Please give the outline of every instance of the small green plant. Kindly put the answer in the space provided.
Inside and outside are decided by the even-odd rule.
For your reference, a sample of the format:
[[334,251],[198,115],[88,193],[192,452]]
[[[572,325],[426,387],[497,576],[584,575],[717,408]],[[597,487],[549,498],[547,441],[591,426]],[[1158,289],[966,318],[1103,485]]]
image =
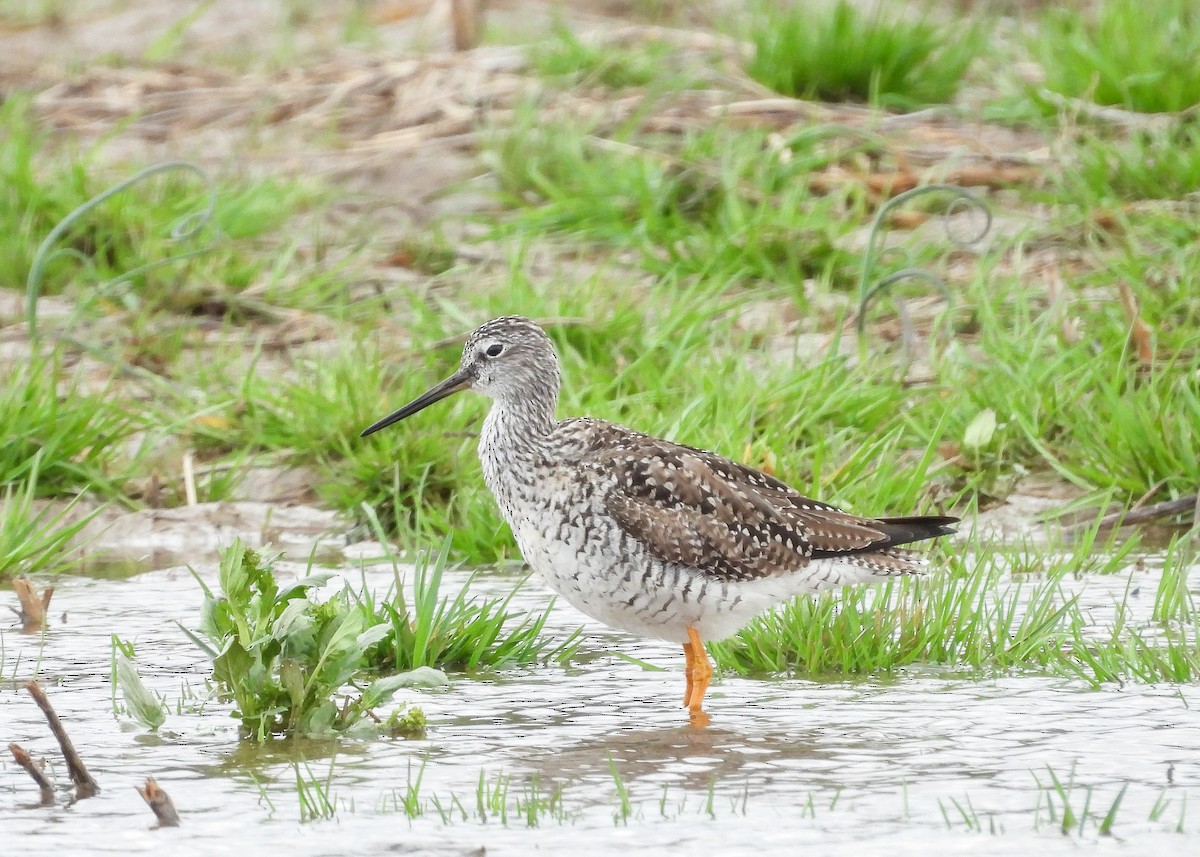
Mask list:
[[[410,819],[418,817],[424,813],[425,806],[421,796],[421,786],[428,761],[428,757],[424,757],[421,762],[414,780],[412,758],[409,759],[406,768],[406,784],[403,793],[394,788],[389,794],[384,796],[383,805],[385,809],[390,805],[393,811],[403,812]],[[466,815],[464,811],[463,816],[465,821]],[[443,814],[443,821],[447,820]]]
[[1200,103],[1200,65],[1196,61],[1196,47],[1200,42],[1200,8],[1191,0],[1159,0],[1150,4],[1136,0],[1106,0],[1085,11],[1067,7],[1049,7],[1033,30],[1032,50],[1045,72],[1045,88],[1071,98],[1087,98],[1101,105],[1117,105],[1145,112],[1181,111]]
[[494,779],[487,777],[485,772],[481,770],[476,787],[476,809],[479,819],[486,824],[490,819],[498,822],[503,826],[507,826],[510,803],[508,797],[509,786],[512,778],[501,771],[497,773]]
[[1196,601],[1189,587],[1189,570],[1196,565],[1196,552],[1190,547],[1188,537],[1171,540],[1163,559],[1163,566],[1156,588],[1153,615],[1154,621],[1162,623],[1186,622],[1198,615]]
[[[1162,820],[1166,812],[1175,800],[1168,795],[1174,790],[1165,788],[1157,796],[1154,804],[1148,814],[1148,819],[1152,822],[1158,822]],[[1181,834],[1185,832],[1185,824],[1187,804],[1187,794],[1184,793],[1181,800],[1178,818],[1172,828],[1175,832]]]
[[949,101],[954,97],[970,64],[982,51],[986,34],[980,23],[938,24],[927,15],[913,20],[881,3],[871,12],[862,12],[850,0],[839,0],[832,8],[802,3],[760,2],[753,13],[749,36],[755,50],[747,72],[768,88],[789,96],[832,101],[853,100],[905,107]]
[[610,774],[613,781],[616,807],[613,816],[614,824],[627,825],[630,818],[633,814],[633,808],[629,788],[617,767],[611,755],[608,760]]
[[516,813],[524,818],[527,828],[539,827],[542,817],[548,817],[563,825],[568,817],[563,804],[563,790],[561,786],[553,786],[546,792],[539,779],[535,777],[526,782],[521,794],[516,797]]
[[202,0],[187,10],[168,26],[144,51],[143,58],[148,64],[161,63],[178,58],[185,46],[187,31],[201,18],[206,15],[213,5],[212,0]]
[[114,713],[116,713],[115,698],[115,688],[120,687],[125,704],[125,711],[153,733],[165,722],[167,706],[164,700],[153,693],[145,686],[134,663],[134,648],[132,643],[120,640],[115,634],[111,637],[112,653],[112,673],[110,679],[114,687]]
[[329,769],[323,780],[316,777],[306,763],[302,775],[300,763],[293,763],[301,822],[306,823],[312,821],[333,819],[337,814],[336,798],[331,789],[336,759],[336,755],[330,762]]
[[[971,832],[983,832],[982,823],[969,795],[967,795],[962,802],[953,797],[949,798],[949,802],[953,807],[958,818],[966,829]],[[954,829],[955,825],[952,820],[951,813],[941,799],[938,799],[938,806],[948,830]]]
[[[1076,782],[1074,765],[1065,781],[1059,777],[1052,767],[1046,766],[1046,772],[1050,782],[1044,785],[1038,775],[1033,775],[1039,791],[1035,813],[1035,829],[1041,825],[1043,807],[1050,823],[1056,827],[1062,835],[1082,836],[1090,821],[1100,835],[1112,835],[1112,828],[1116,821],[1119,809],[1127,791],[1129,783],[1125,782],[1102,816],[1091,809],[1095,791],[1093,786],[1081,786]],[[1076,795],[1082,791],[1082,805],[1076,804]]]
[[[555,644],[542,633],[551,607],[536,616],[527,616],[513,626],[513,615],[507,610],[519,584],[504,598],[478,599],[470,595],[470,578],[449,598],[442,594],[443,578],[448,562],[450,541],[447,537],[436,556],[427,551],[418,553],[408,575],[403,575],[393,556],[394,586],[381,601],[364,592],[358,601],[366,625],[386,627],[387,632],[368,656],[372,668],[383,670],[415,670],[422,667],[473,669],[556,660],[564,663],[575,653],[581,633],[578,629],[561,643]],[[366,514],[371,518],[374,513],[367,507]]]
[[1112,835],[1112,828],[1115,823],[1118,811],[1128,788],[1128,781],[1124,784],[1102,819],[1101,819],[1097,829],[1101,835]]
[[[386,625],[367,626],[362,612],[351,607],[348,596],[342,592],[323,602],[312,601],[310,592],[328,580],[329,574],[312,575],[280,589],[271,568],[276,557],[265,557],[235,541],[222,555],[220,567],[221,597],[216,596],[200,581],[206,597],[199,636],[187,633],[213,659],[213,680],[220,693],[235,700],[234,713],[246,733],[262,741],[269,735],[323,735],[345,731],[359,724],[371,709],[387,702],[396,690],[413,680],[404,675],[375,679],[361,688],[353,682],[362,676],[366,651],[388,632]],[[353,685],[353,693],[345,694],[346,685]]]
[[411,738],[424,738],[427,730],[427,718],[423,709],[418,706],[410,706],[402,710],[394,710],[383,723],[382,730],[390,735]]

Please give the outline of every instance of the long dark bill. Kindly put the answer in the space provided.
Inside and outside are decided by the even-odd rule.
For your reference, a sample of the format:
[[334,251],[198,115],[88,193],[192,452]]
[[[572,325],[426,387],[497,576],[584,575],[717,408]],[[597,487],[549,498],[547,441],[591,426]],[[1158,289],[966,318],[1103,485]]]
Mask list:
[[360,437],[364,437],[400,421],[453,394],[468,388],[472,379],[467,375],[459,371],[391,414],[376,422],[361,432]]

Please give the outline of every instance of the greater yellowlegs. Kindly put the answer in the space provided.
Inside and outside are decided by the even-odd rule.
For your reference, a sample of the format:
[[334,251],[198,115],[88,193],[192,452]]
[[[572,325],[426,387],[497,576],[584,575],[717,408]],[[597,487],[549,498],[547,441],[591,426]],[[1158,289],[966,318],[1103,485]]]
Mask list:
[[479,450],[484,476],[528,564],[563,598],[590,617],[620,630],[684,644],[687,681],[684,702],[696,724],[708,723],[701,706],[713,671],[703,643],[728,637],[762,612],[797,595],[891,576],[921,573],[923,560],[898,546],[952,533],[956,517],[930,516],[871,519],[853,515],[803,496],[776,478],[711,452],[667,441],[598,419],[556,419],[560,380],[557,354],[547,333],[529,319],[510,315],[484,323],[468,337],[457,372],[362,432],[363,437],[397,422],[458,391],[472,389],[494,400],[481,431]]

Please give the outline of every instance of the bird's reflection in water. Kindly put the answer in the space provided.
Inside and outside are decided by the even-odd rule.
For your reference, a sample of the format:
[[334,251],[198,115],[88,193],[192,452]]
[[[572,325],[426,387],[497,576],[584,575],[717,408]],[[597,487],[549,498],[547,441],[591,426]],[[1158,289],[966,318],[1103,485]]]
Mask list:
[[768,780],[771,763],[809,758],[817,754],[816,745],[797,736],[755,734],[750,736],[731,728],[677,726],[657,729],[624,729],[554,748],[522,761],[531,778],[570,784],[598,778],[611,781],[614,771],[626,782],[648,779],[690,788],[707,789],[713,782],[734,779],[745,783],[749,778]]

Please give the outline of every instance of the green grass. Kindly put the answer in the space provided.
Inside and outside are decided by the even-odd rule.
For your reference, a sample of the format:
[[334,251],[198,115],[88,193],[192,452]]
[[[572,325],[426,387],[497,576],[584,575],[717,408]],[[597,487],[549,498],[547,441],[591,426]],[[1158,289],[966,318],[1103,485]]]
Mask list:
[[535,776],[522,781],[520,789],[514,788],[513,776],[500,771],[493,774],[481,770],[473,798],[452,793],[448,795],[427,794],[423,792],[422,781],[428,762],[426,758],[415,771],[410,763],[404,790],[394,789],[381,800],[381,811],[404,814],[410,820],[428,816],[437,816],[443,824],[470,822],[485,824],[497,824],[504,827],[523,826],[530,829],[544,826],[548,821],[560,824],[570,823],[579,816],[579,812],[570,812],[564,807],[562,786],[556,785],[546,787]]
[[[898,317],[892,299],[874,303],[862,347],[840,350],[862,259],[862,233],[879,201],[860,176],[901,167],[893,140],[881,133],[804,125],[772,131],[713,113],[676,134],[658,114],[678,115],[674,58],[656,48],[602,51],[562,30],[534,53],[537,72],[574,85],[651,89],[641,108],[619,121],[579,121],[562,90],[483,129],[481,158],[503,209],[486,215],[489,264],[471,264],[454,220],[381,239],[371,218],[344,228],[297,226],[297,214],[332,195],[306,182],[218,178],[214,250],[116,282],[131,271],[163,261],[179,250],[166,238],[173,220],[203,207],[206,191],[186,173],[163,175],[111,198],[68,231],[43,288],[76,303],[66,326],[44,328],[66,337],[50,356],[19,367],[0,399],[0,481],[25,493],[31,457],[40,454],[36,494],[62,497],[89,490],[137,506],[139,486],[164,466],[130,449],[130,440],[177,442],[221,476],[202,488],[202,500],[232,496],[238,471],[260,463],[306,465],[321,502],[365,522],[364,503],[403,544],[451,543],[451,557],[479,563],[516,557],[515,546],[483,484],[473,446],[486,401],[465,395],[388,432],[361,440],[360,429],[453,371],[460,336],[488,317],[515,311],[550,321],[565,375],[562,415],[590,414],[765,466],[804,491],[868,515],[984,507],[1035,481],[1058,480],[1083,495],[1077,505],[1189,496],[1200,481],[1194,426],[1200,422],[1197,270],[1200,232],[1182,204],[1196,186],[1196,135],[1190,122],[1127,136],[1050,132],[1074,178],[1005,193],[996,214],[1036,218],[980,260],[928,233],[890,236],[904,253],[881,256],[878,277],[914,262],[949,277],[955,305],[903,347],[884,335]],[[839,75],[861,60],[862,98],[941,102],[952,94],[918,94],[941,78],[957,80],[985,37],[982,24],[942,25],[931,14],[914,22],[834,8],[828,18],[796,6],[758,9],[785,53]],[[112,158],[39,129],[27,100],[9,99],[0,133],[0,284],[20,290],[37,245],[66,213],[138,164],[109,169]],[[1132,348],[1120,287],[1128,286],[1153,334],[1154,360],[1144,363]],[[69,370],[82,346],[121,372],[107,387],[81,384]],[[1051,266],[1063,285],[1055,301],[1025,264],[1043,265],[1046,245],[1071,247],[1073,262]],[[386,260],[396,250],[417,280],[395,282],[362,262]],[[292,346],[311,320],[319,345]],[[962,56],[926,67],[945,44]],[[842,177],[817,192],[815,178]]]
[[1044,784],[1038,774],[1034,774],[1039,791],[1035,812],[1034,826],[1037,830],[1042,823],[1044,810],[1048,822],[1064,836],[1074,835],[1082,837],[1090,820],[1097,834],[1109,836],[1130,783],[1125,782],[1102,816],[1098,812],[1106,808],[1102,805],[1093,812],[1092,805],[1095,790],[1093,786],[1082,786],[1076,783],[1074,766],[1065,781],[1048,765],[1045,772],[1049,784]]
[[49,506],[38,510],[37,501],[42,453],[34,453],[29,462],[29,470],[20,481],[7,483],[0,497],[0,583],[21,574],[55,573],[69,569],[74,561],[68,546],[96,513],[77,515],[73,521],[70,517],[72,503],[56,512]]
[[[714,771],[705,784],[700,776],[679,782],[644,777],[609,760],[607,776],[576,783],[545,783],[540,776],[481,769],[472,787],[466,782],[453,791],[433,791],[429,781],[444,780],[448,770],[439,770],[435,754],[408,761],[405,779],[372,803],[352,795],[338,799],[333,789],[346,778],[335,775],[340,759],[332,757],[326,770],[315,773],[308,762],[290,762],[277,779],[276,792],[294,791],[299,801],[301,822],[337,818],[341,813],[397,816],[438,826],[474,825],[512,830],[571,825],[592,828],[606,815],[614,827],[672,822],[690,824],[764,817],[760,799],[766,796],[735,771],[731,777]],[[894,796],[898,823],[905,829],[924,830],[940,816],[948,831],[1025,836],[1030,832],[1094,842],[1096,837],[1153,832],[1186,832],[1186,793],[1181,801],[1179,786],[1159,788],[1107,776],[1091,781],[1072,764],[1066,774],[1049,764],[1029,771],[1025,809],[1014,808],[1010,785],[1005,796],[983,785],[960,797],[928,798],[911,807],[907,787],[898,784]],[[797,818],[810,821],[815,832],[839,815],[847,822],[860,808],[841,788],[792,789]],[[277,807],[268,788],[257,780],[263,801],[273,815]],[[1145,820],[1139,822],[1130,806],[1152,805]]]
[[0,389],[0,486],[24,483],[36,469],[36,478],[27,483],[38,496],[72,495],[86,488],[109,496],[122,494],[122,479],[130,473],[130,462],[123,459],[120,444],[143,426],[141,416],[124,408],[116,397],[105,389],[95,390],[84,387],[85,377],[64,367],[59,357],[35,358],[12,366],[10,378]]
[[[461,337],[483,319],[516,311],[545,320],[563,359],[562,414],[603,417],[771,469],[801,490],[866,515],[951,510],[967,518],[1013,493],[1046,491],[1074,509],[1185,497],[1197,491],[1200,230],[1188,197],[1197,191],[1199,141],[1191,117],[1130,132],[1078,127],[1075,116],[1041,113],[1012,139],[980,131],[992,153],[1045,149],[1056,156],[1044,182],[989,195],[1003,234],[983,258],[949,244],[935,228],[890,234],[877,277],[915,262],[946,278],[955,300],[929,335],[917,286],[872,304],[865,341],[850,349],[864,231],[881,200],[862,178],[925,165],[904,155],[974,121],[942,110],[937,123],[846,129],[764,114],[709,111],[688,87],[723,88],[722,77],[689,73],[686,53],[653,44],[596,48],[564,30],[530,51],[540,103],[489,105],[479,139],[481,186],[498,189],[481,227],[456,215],[426,223],[423,197],[412,230],[395,230],[374,214],[395,202],[386,182],[367,193],[286,176],[311,140],[296,140],[296,160],[254,149],[244,178],[217,167],[215,222],[189,243],[170,240],[172,224],[204,207],[208,190],[186,172],[159,175],[106,201],[69,229],[47,271],[40,358],[23,358],[20,300],[8,304],[0,414],[0,575],[60,570],[72,527],[35,504],[89,492],[132,507],[145,502],[138,487],[177,468],[179,448],[221,475],[201,487],[201,500],[233,496],[240,470],[262,464],[306,466],[319,500],[409,549],[376,593],[357,583],[318,594],[319,578],[282,583],[262,555],[227,551],[198,636],[213,660],[213,684],[248,736],[437,736],[438,719],[385,701],[422,666],[459,671],[455,679],[570,656],[575,642],[546,635],[544,611],[516,611],[506,582],[457,572],[457,564],[516,559],[516,547],[484,486],[474,446],[487,401],[467,394],[363,441],[360,430],[454,370]],[[1121,593],[1121,571],[1143,547],[1084,535],[1077,544],[985,545],[974,539],[934,549],[937,574],[798,601],[713,649],[723,670],[830,678],[924,671],[975,680],[994,675],[1052,676],[1078,688],[1118,682],[1180,684],[1200,681],[1197,601],[1188,584],[1195,553],[1179,538]],[[903,108],[953,101],[964,75],[991,105],[994,85],[971,64],[1021,59],[1025,45],[987,45],[990,25],[839,10],[826,15],[799,4],[758,9],[754,75],[781,92]],[[1053,91],[1145,110],[1193,105],[1195,22],[1189,5],[1096,4],[1109,30],[1056,10],[1033,48]],[[431,821],[531,827],[579,819],[704,821],[726,810],[730,784],[666,788],[613,768],[577,791],[493,770],[459,791],[434,793],[419,757],[381,809]],[[109,150],[40,126],[27,99],[0,105],[0,286],[19,299],[35,250],[57,222],[105,187],[147,165],[123,161],[125,130]],[[1138,789],[1040,771],[1027,816],[1050,837],[1124,835]],[[355,811],[339,775],[289,760],[282,779],[308,823]],[[163,711],[114,642],[114,684],[132,694],[124,709],[151,725]],[[940,802],[948,828],[988,832],[990,811],[976,793]],[[306,6],[296,3],[285,40],[266,63],[304,74]],[[1128,286],[1153,337],[1153,361],[1133,349],[1119,289]],[[1163,829],[1182,828],[1185,807],[1165,788],[1149,819]],[[1072,593],[1104,576],[1115,603],[1086,611]],[[794,796],[804,818],[854,804],[820,793]],[[185,44],[186,15],[152,49],[167,57]],[[320,129],[315,136],[339,148],[359,145],[355,129]],[[902,305],[916,322],[912,343],[894,339]],[[759,97],[730,82],[729,101]]]
[[[569,786],[545,785],[537,776],[523,777],[499,771],[481,770],[473,793],[431,793],[426,780],[429,758],[408,766],[405,784],[383,795],[374,811],[404,816],[411,821],[429,817],[443,825],[467,824],[496,825],[510,829],[586,823],[592,814],[610,813],[613,826],[622,827],[632,822],[683,822],[750,817],[756,809],[756,797],[748,784],[740,795],[729,794],[730,778],[711,777],[706,790],[694,785],[648,783],[624,777],[616,764],[609,763],[610,788],[598,791],[593,784],[586,784],[587,794]],[[1132,783],[1083,783],[1073,769],[1064,777],[1049,765],[1030,772],[1033,790],[1027,811],[1031,830],[1087,840],[1089,836],[1108,836],[1134,823],[1124,802]],[[1007,803],[1004,809],[981,810],[969,794],[935,801],[947,829],[999,835],[1024,833]],[[817,821],[854,808],[853,801],[842,800],[841,789],[805,790],[795,795],[799,817]],[[1175,802],[1164,788],[1150,813],[1150,823],[1167,822],[1165,814]],[[897,803],[903,802],[903,820],[911,821],[907,791],[897,794]],[[1176,822],[1159,829],[1184,832],[1185,806]],[[318,782],[310,773],[305,785]],[[917,808],[918,815],[932,815]]]
[[[379,599],[364,588],[357,600],[367,626],[384,625],[389,631],[367,654],[367,662],[375,671],[412,670],[422,667],[470,670],[552,661],[565,662],[573,656],[581,633],[577,631],[557,644],[543,633],[551,605],[541,613],[519,619],[510,611],[510,602],[519,589],[519,583],[503,598],[479,599],[471,593],[472,576],[451,596],[443,593],[443,577],[447,566],[450,542],[447,538],[438,554],[419,553],[410,569],[403,572],[392,556],[394,580],[392,588]],[[377,535],[384,535],[376,523]]]
[[526,107],[516,125],[492,135],[485,158],[499,183],[502,201],[522,208],[521,217],[501,229],[501,234],[565,233],[601,248],[633,250],[648,273],[658,276],[697,277],[727,285],[775,281],[800,285],[808,277],[850,277],[850,260],[833,245],[841,229],[841,199],[815,196],[808,190],[807,175],[841,157],[844,149],[816,134],[799,134],[785,144],[786,156],[770,148],[765,132],[732,133],[724,127],[678,138],[639,137],[633,124],[605,135],[576,123],[558,122]]
[[[375,348],[348,345],[320,361],[296,363],[292,377],[281,379],[271,370],[240,372],[199,379],[208,391],[207,420],[192,423],[194,441],[206,455],[237,455],[245,451],[282,456],[291,463],[313,465],[321,479],[315,487],[322,500],[359,518],[364,504],[375,510],[389,533],[418,533],[429,541],[452,532],[456,549],[474,556],[488,556],[488,544],[497,544],[501,523],[480,479],[470,427],[477,419],[465,398],[442,409],[442,419],[415,432],[382,432],[365,441],[359,437],[361,430],[406,399],[416,397],[433,378],[450,372],[458,349],[447,348],[394,365]],[[499,556],[510,540],[499,536]]]
[[301,823],[332,819],[336,818],[338,813],[336,796],[332,789],[336,760],[336,756],[330,760],[329,768],[323,779],[316,777],[306,763],[305,767],[302,775],[300,763],[293,763],[297,796]]
[[580,39],[568,28],[561,26],[556,28],[550,40],[534,45],[530,50],[531,66],[536,73],[553,81],[581,87],[596,86],[618,89],[648,86],[652,84],[686,86],[689,81],[671,67],[674,48],[666,42],[649,42],[633,47],[610,44],[592,44]]
[[0,24],[9,29],[21,29],[42,26],[60,26],[66,17],[66,11],[73,5],[65,0],[5,0],[0,5]]
[[749,34],[755,52],[746,70],[755,80],[784,95],[828,101],[857,101],[907,108],[953,100],[970,65],[984,50],[988,33],[980,20],[939,23],[929,11],[912,18],[884,3],[865,13],[848,0],[840,0],[831,6],[796,3],[757,3],[752,12]]
[[[269,178],[247,183],[220,179],[207,186],[188,170],[174,170],[143,180],[95,207],[63,234],[48,261],[38,294],[54,294],[67,290],[106,311],[146,309],[184,314],[205,312],[224,301],[234,302],[238,293],[254,284],[270,269],[270,255],[246,253],[246,246],[277,230],[301,208],[316,199],[314,191],[299,183]],[[34,119],[27,99],[15,97],[0,105],[0,287],[23,289],[41,239],[69,214],[103,191],[114,180],[97,166],[99,149],[83,153],[68,147],[50,148],[49,137]],[[210,222],[197,220],[211,192],[217,200]],[[176,235],[195,227],[195,234],[180,240]]]
[[1200,66],[1195,61],[1196,44],[1200,44],[1200,9],[1190,0],[1162,0],[1150,4],[1133,0],[1107,0],[1086,12],[1071,8],[1049,9],[1037,20],[1030,49],[1045,71],[1045,88],[1070,98],[1085,98],[1102,105],[1113,105],[1144,112],[1180,111],[1200,104]]
[[[380,812],[403,814],[410,820],[432,816],[445,825],[461,823],[492,824],[507,828],[522,827],[530,829],[553,824],[564,825],[577,823],[585,814],[585,806],[567,808],[565,801],[565,788],[560,784],[547,785],[536,776],[519,778],[501,771],[491,773],[481,769],[473,795],[428,793],[423,783],[429,760],[425,758],[419,766],[408,765],[405,787],[385,794],[379,805]],[[678,798],[670,785],[664,785],[657,795],[639,794],[636,804],[629,785],[610,759],[609,772],[613,787],[602,805],[611,808],[613,825],[623,826],[634,820],[654,819],[672,821],[705,817],[712,819],[726,815],[746,815],[747,795],[731,802],[731,812],[717,811],[714,777],[706,794],[700,796],[681,788]],[[594,795],[588,795],[587,804],[596,804]],[[829,809],[836,805],[836,796]]]
[[1154,616],[1135,621],[1128,601],[1118,604],[1111,626],[1098,626],[1063,584],[1086,574],[1113,574],[1128,565],[1135,541],[1096,543],[1094,531],[1061,553],[1042,547],[965,545],[935,560],[948,569],[924,578],[910,577],[799,599],[755,621],[732,639],[708,647],[720,666],[743,674],[788,672],[819,677],[847,674],[880,674],[918,665],[942,666],[970,676],[1036,672],[1064,676],[1097,685],[1108,682],[1191,682],[1200,679],[1200,617],[1183,584],[1192,559],[1180,546],[1171,550],[1159,583]]
[[1063,172],[1061,177],[1062,193],[1073,198],[1093,198],[1097,203],[1108,199],[1127,200],[1166,200],[1182,198],[1200,191],[1200,125],[1193,119],[1184,119],[1163,130],[1136,130],[1126,140],[1108,140],[1093,131],[1081,136],[1076,150],[1077,168]]

